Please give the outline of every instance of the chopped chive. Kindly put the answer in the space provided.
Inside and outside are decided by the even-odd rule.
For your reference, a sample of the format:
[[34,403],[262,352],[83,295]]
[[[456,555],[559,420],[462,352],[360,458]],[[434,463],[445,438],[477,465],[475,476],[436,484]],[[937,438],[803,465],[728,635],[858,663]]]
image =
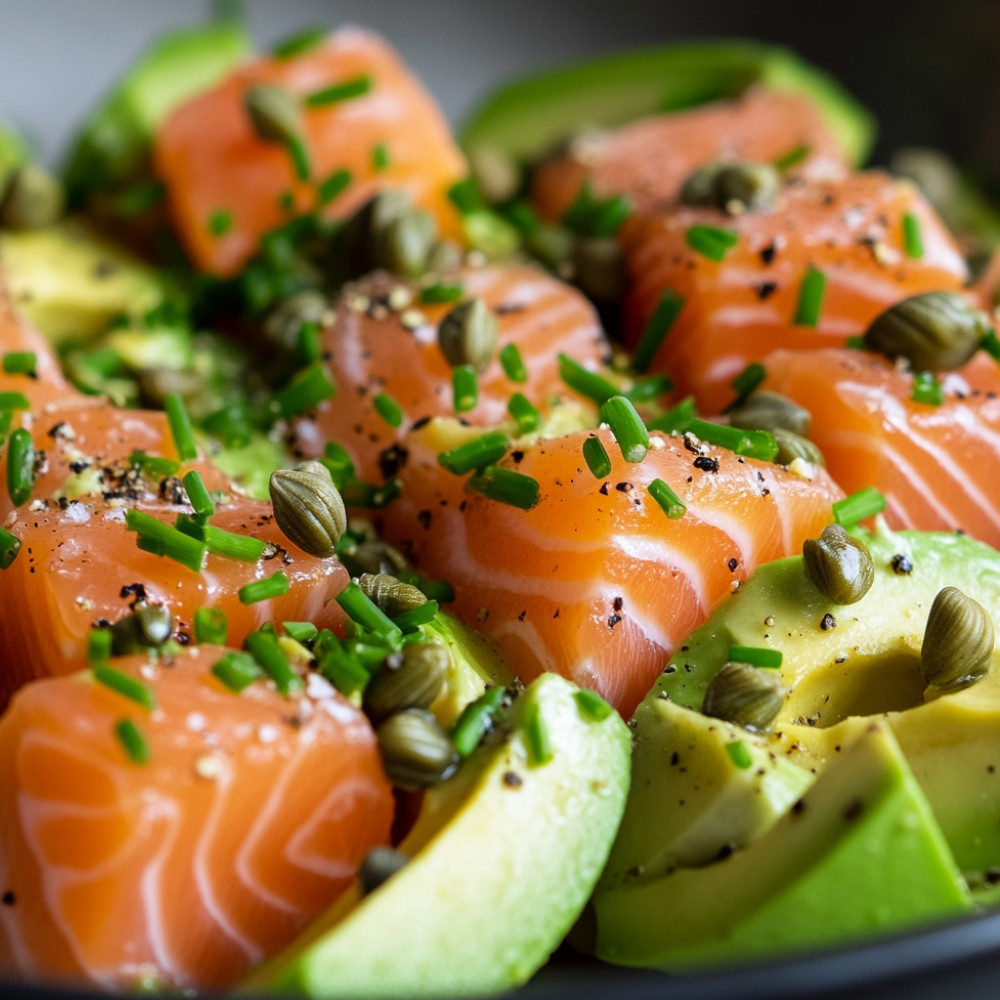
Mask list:
[[350,184],[352,180],[352,172],[344,167],[335,171],[320,183],[317,189],[317,199],[320,205],[328,204],[341,194]]
[[294,136],[289,138],[286,144],[297,178],[303,181],[309,180],[311,173],[311,165],[309,152],[304,139],[298,136]]
[[335,395],[336,389],[323,365],[313,364],[301,371],[272,397],[272,409],[281,417],[287,418],[298,415],[317,406],[321,402]]
[[504,503],[527,511],[536,506],[540,498],[540,488],[537,480],[527,475],[511,470],[490,465],[469,480],[467,487],[495,501]]
[[316,91],[306,96],[304,102],[307,107],[323,107],[361,96],[371,91],[373,84],[371,76],[367,75],[361,75]]
[[799,296],[793,321],[795,325],[815,327],[818,323],[825,291],[826,278],[823,272],[809,264],[800,286]]
[[438,463],[454,474],[461,475],[494,463],[504,456],[511,443],[506,435],[498,431],[493,431],[484,434],[470,441],[438,454]]
[[944,394],[942,386],[930,371],[922,371],[915,375],[912,393],[912,400],[932,406],[940,406],[944,401]]
[[218,437],[227,448],[239,448],[248,445],[252,438],[253,430],[245,402],[237,401],[226,405],[205,417],[201,422],[203,429],[209,433]]
[[30,408],[30,403],[26,395],[20,392],[13,391],[9,392],[0,392],[0,410],[26,410]]
[[283,626],[289,636],[299,642],[305,642],[314,639],[318,634],[319,630],[313,623],[307,622],[296,622],[282,622]]
[[211,666],[211,673],[226,687],[237,694],[264,676],[264,672],[251,654],[238,651],[228,651]]
[[226,234],[232,230],[234,223],[234,219],[232,213],[227,210],[216,210],[209,216],[207,226],[209,233],[214,236],[221,236]]
[[326,29],[319,27],[308,27],[275,43],[271,51],[274,56],[279,59],[287,59],[301,54],[319,46],[327,35]]
[[632,204],[629,198],[624,194],[613,196],[600,204],[593,213],[590,221],[589,235],[595,237],[610,237],[615,235],[632,212]]
[[633,405],[625,396],[617,395],[607,400],[601,405],[599,413],[601,421],[606,422],[614,435],[624,458],[627,462],[634,463],[642,461],[647,455],[649,447],[649,440],[647,428]]
[[806,159],[811,154],[811,146],[807,144],[799,144],[777,157],[774,161],[774,165],[776,169],[782,172],[786,171]]
[[164,405],[175,447],[182,462],[196,459],[197,454],[192,423],[183,399],[179,394],[168,394],[164,401]]
[[580,363],[564,353],[558,353],[559,374],[562,380],[573,390],[596,403],[601,404],[613,396],[617,395],[619,391],[611,382],[596,373],[589,370]]
[[736,740],[725,744],[724,748],[732,763],[738,768],[742,770],[747,770],[752,766],[753,761],[749,751],[742,741]]
[[533,702],[529,707],[524,716],[524,733],[527,746],[529,761],[532,765],[541,766],[553,758],[553,750],[549,733],[538,702]]
[[474,369],[469,365],[459,365],[452,370],[452,383],[453,409],[457,412],[467,412],[475,408],[478,402],[478,380]]
[[35,482],[35,463],[36,455],[32,437],[29,431],[24,428],[17,428],[10,436],[8,445],[7,468],[7,483],[11,502],[16,506],[21,506],[30,498]]
[[2,369],[5,374],[23,374],[35,378],[37,371],[37,356],[35,351],[14,351],[3,354]]
[[136,724],[130,719],[121,719],[115,725],[114,732],[129,758],[134,764],[147,764],[151,758],[151,752],[148,742]]
[[0,448],[5,444],[13,421],[14,411],[0,409]]
[[615,711],[609,703],[594,691],[587,689],[579,689],[574,694],[574,698],[583,717],[589,720],[600,722],[609,717]]
[[664,512],[669,519],[676,520],[683,516],[686,511],[686,506],[668,484],[660,478],[656,478],[650,482],[648,489],[649,493]]
[[251,536],[234,533],[212,525],[203,523],[199,517],[180,514],[177,518],[175,527],[181,532],[203,543],[208,552],[221,556],[247,562],[257,562],[264,554],[269,544]]
[[766,375],[766,371],[763,365],[758,362],[753,362],[741,371],[731,382],[731,386],[738,396],[731,406],[739,405],[762,383]]
[[541,418],[539,411],[527,398],[522,392],[516,392],[510,398],[507,408],[510,415],[516,421],[521,432],[526,433],[533,431],[539,426]]
[[156,706],[156,697],[154,691],[144,682],[106,664],[97,664],[92,669],[92,673],[95,680],[104,686],[148,709],[153,710]]
[[396,636],[400,634],[399,628],[360,588],[355,582],[351,581],[336,598],[337,602],[352,621],[381,637]]
[[499,351],[499,360],[508,379],[519,384],[526,382],[528,377],[528,373],[517,345],[513,343],[508,343]]
[[501,210],[505,216],[518,230],[527,235],[538,231],[542,224],[540,219],[533,207],[523,200],[517,200],[502,206]]
[[355,466],[347,451],[339,443],[329,440],[325,445],[324,454],[319,460],[327,469],[330,473],[334,486],[339,490],[343,489],[353,477],[355,472]]
[[206,546],[198,540],[190,536],[144,512],[129,507],[126,511],[126,529],[138,533],[137,544],[139,548],[157,555],[170,558],[198,573],[201,570],[206,552]]
[[731,645],[729,655],[731,661],[761,668],[773,669],[781,667],[783,658],[782,651],[778,649],[737,645]]
[[6,570],[11,566],[16,558],[21,546],[21,541],[14,535],[5,528],[0,527],[0,570]]
[[657,374],[635,380],[631,388],[623,394],[634,403],[652,401],[671,391],[673,387],[673,382],[668,375]]
[[402,425],[404,418],[403,410],[395,400],[387,393],[379,393],[373,398],[372,403],[376,411],[390,427],[398,428]]
[[439,604],[433,600],[428,600],[422,604],[394,616],[393,620],[399,629],[404,633],[409,633],[430,622],[436,617],[439,611]]
[[381,172],[388,168],[391,162],[391,159],[388,145],[384,142],[380,142],[375,144],[372,150],[372,167],[375,172]]
[[312,365],[320,360],[322,353],[320,325],[312,321],[304,321],[299,328],[296,347],[297,352],[304,365]]
[[866,350],[867,347],[864,335],[853,335],[846,338],[845,347],[856,350]]
[[200,644],[204,643],[208,644],[225,645],[227,638],[228,628],[226,616],[222,609],[213,607],[201,607],[196,610],[193,617],[193,621],[195,641]]
[[456,302],[463,298],[464,292],[464,285],[459,282],[446,283],[438,282],[421,289],[419,299],[422,304],[435,304]]
[[466,215],[481,210],[485,208],[481,195],[473,179],[467,176],[456,182],[449,187],[446,195],[461,215]]
[[598,200],[593,196],[591,182],[588,177],[581,185],[573,201],[563,215],[559,222],[580,236],[586,233],[587,224],[593,213]]
[[247,635],[244,645],[267,676],[274,681],[279,693],[286,696],[303,687],[303,681],[291,667],[275,635],[267,631],[259,630]]
[[334,648],[324,654],[318,661],[318,668],[321,674],[335,686],[346,697],[364,689],[371,677],[369,671],[356,659],[342,649]]
[[995,332],[991,331],[984,335],[980,342],[980,348],[987,352],[995,361],[1000,361],[1000,341]]
[[192,470],[185,474],[182,481],[190,503],[197,515],[204,517],[211,517],[216,511],[215,505],[200,473],[196,470]]
[[778,452],[778,446],[772,434],[766,431],[736,428],[707,421],[694,417],[688,424],[686,429],[705,442],[725,447],[737,454],[760,459],[766,461],[773,461]]
[[158,456],[151,455],[140,449],[136,449],[131,452],[128,460],[130,465],[137,467],[145,473],[157,477],[167,477],[175,475],[182,465],[179,461]]
[[492,727],[494,718],[503,703],[505,689],[501,687],[494,687],[486,690],[479,698],[467,705],[453,726],[451,734],[453,744],[460,757],[464,759],[470,756],[478,746],[484,736]]
[[833,504],[833,514],[835,522],[842,526],[849,527],[857,524],[861,521],[878,513],[885,509],[886,503],[885,497],[874,487],[866,487]]
[[282,571],[278,571],[269,577],[245,585],[239,589],[238,596],[241,603],[245,605],[253,604],[265,600],[281,596],[289,592],[290,584],[286,575]]
[[924,249],[921,226],[918,218],[912,213],[904,213],[902,221],[903,239],[904,249],[907,257],[914,259],[919,259],[923,257]]
[[716,227],[700,224],[694,224],[686,231],[685,240],[687,244],[691,249],[716,262],[721,262],[728,251],[738,243],[739,237],[735,230]]
[[644,328],[633,354],[632,363],[635,370],[639,372],[645,372],[654,359],[667,335],[678,317],[686,300],[672,289],[666,289],[662,294],[655,310]]
[[590,471],[595,478],[602,479],[610,474],[612,466],[607,452],[601,440],[595,436],[590,436],[584,442],[582,447],[584,458]]
[[687,429],[691,422],[695,417],[696,410],[694,397],[688,396],[662,415],[647,424],[649,431],[659,431],[664,433],[681,432]]
[[103,663],[111,657],[113,636],[109,628],[94,628],[88,633],[87,650],[87,662],[92,664]]

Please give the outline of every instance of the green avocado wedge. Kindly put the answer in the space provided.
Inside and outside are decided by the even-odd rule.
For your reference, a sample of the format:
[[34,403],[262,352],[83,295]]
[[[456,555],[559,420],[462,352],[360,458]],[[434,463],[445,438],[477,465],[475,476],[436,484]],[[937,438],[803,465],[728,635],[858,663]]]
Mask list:
[[580,913],[598,878],[620,818],[629,782],[630,733],[620,717],[599,700],[552,673],[537,678],[514,702],[509,714],[452,779],[428,791],[415,826],[398,848],[411,861],[367,897],[352,889],[294,945],[259,968],[241,988],[242,993],[262,991],[318,997],[440,997],[496,994],[524,982],[547,959]]
[[726,859],[699,869],[684,869],[659,879],[595,895],[596,956],[613,963],[676,970],[696,969],[713,963],[742,961],[814,947],[825,947],[969,913],[972,902],[927,804],[886,726],[872,725],[827,768],[800,802],[760,839]]

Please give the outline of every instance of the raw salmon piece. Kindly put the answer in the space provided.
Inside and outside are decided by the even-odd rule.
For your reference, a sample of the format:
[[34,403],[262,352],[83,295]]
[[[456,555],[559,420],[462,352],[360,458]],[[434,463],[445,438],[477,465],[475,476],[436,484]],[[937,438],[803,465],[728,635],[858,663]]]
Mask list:
[[995,499],[1000,478],[1000,366],[982,351],[960,371],[939,375],[946,397],[941,406],[913,401],[914,377],[880,356],[844,348],[799,352],[778,351],[764,359],[766,377],[762,387],[788,396],[813,413],[809,436],[823,452],[829,473],[848,492],[874,485],[887,499],[886,518],[892,527],[926,530],[961,530],[993,546],[1000,546],[1000,512]]
[[848,170],[844,155],[814,103],[800,95],[758,88],[750,90],[739,100],[712,103],[698,108],[646,118],[613,131],[584,136],[573,143],[565,154],[547,159],[537,167],[532,180],[532,199],[542,216],[553,222],[561,219],[584,184],[589,182],[595,195],[603,198],[625,193],[638,211],[657,210],[675,201],[686,178],[702,165],[714,160],[771,163],[799,148],[804,156],[791,168],[796,176],[838,177]]
[[[684,304],[652,362],[652,368],[669,372],[681,394],[692,393],[706,412],[718,412],[734,398],[730,382],[747,364],[775,350],[843,346],[849,336],[861,334],[878,314],[899,299],[928,290],[959,290],[967,279],[966,265],[949,233],[913,185],[877,172],[863,172],[835,181],[786,183],[774,212],[747,212],[732,218],[717,210],[679,206],[675,211],[630,219],[622,233],[632,284],[626,303],[626,336],[634,347],[666,291],[682,296]],[[738,240],[718,263],[688,245],[688,231],[695,225],[730,229]],[[816,326],[795,323],[802,284],[811,267],[826,278]],[[906,256],[903,229],[906,215],[915,218],[922,237],[923,253],[917,260]]]
[[[387,538],[410,553],[418,568],[455,586],[455,611],[498,643],[507,661],[525,681],[548,669],[596,690],[628,717],[686,635],[707,619],[713,608],[761,563],[793,552],[831,520],[831,503],[843,495],[821,469],[813,468],[809,480],[778,467],[679,437],[652,436],[653,446],[642,463],[626,463],[608,431],[596,431],[612,460],[611,474],[596,480],[581,454],[586,432],[545,440],[530,448],[511,452],[501,464],[538,480],[540,502],[527,512],[464,489],[465,478],[444,471],[436,460],[443,435],[434,423],[408,436],[410,459],[402,473],[403,495],[380,512]],[[688,507],[682,517],[670,520],[646,489],[655,477],[669,484]]]
[[[221,989],[233,984],[253,963],[283,947],[351,883],[366,852],[388,842],[393,800],[368,720],[324,683],[310,684],[307,694],[286,699],[262,681],[235,695],[208,673],[225,649],[192,647],[154,665],[139,655],[113,661],[114,668],[145,681],[155,694],[156,709],[149,711],[83,673],[29,684],[19,693],[0,722],[0,969],[4,976],[87,979],[107,988],[127,989],[150,981],[165,988]],[[133,763],[114,730],[121,719],[131,720],[147,741],[149,763]]]
[[[325,442],[331,439],[346,448],[361,479],[379,483],[395,474],[400,444],[411,423],[428,417],[453,414],[452,369],[438,343],[438,324],[457,303],[437,304],[404,303],[418,287],[379,273],[344,289],[333,323],[323,333],[323,351],[338,392],[317,411],[295,422],[296,448],[304,455],[321,455]],[[498,350],[478,381],[478,405],[460,415],[472,424],[485,425],[510,420],[506,407],[514,391],[523,393],[543,413],[551,412],[554,400],[580,399],[560,380],[557,355],[563,351],[585,365],[598,367],[611,353],[592,305],[578,292],[533,266],[466,268],[445,277],[445,283],[462,285],[462,299],[481,297],[497,318],[499,330]],[[508,378],[499,358],[499,350],[510,343],[517,346],[529,378],[522,384]],[[374,401],[379,394],[386,394],[402,408],[403,424],[395,429],[377,412]],[[390,307],[394,295],[403,295],[399,310]]]
[[[416,204],[435,215],[445,236],[458,236],[460,229],[457,214],[447,198],[447,188],[465,174],[465,164],[436,105],[384,40],[358,29],[341,29],[317,47],[286,60],[264,56],[235,71],[216,86],[181,105],[166,120],[155,140],[155,170],[167,187],[170,209],[184,246],[201,269],[221,275],[234,275],[254,252],[262,235],[289,218],[280,203],[284,192],[293,192],[296,211],[311,211],[316,204],[316,185],[343,168],[350,171],[354,181],[325,209],[331,216],[342,217],[383,187],[407,190]],[[303,107],[312,175],[310,182],[297,180],[289,152],[281,145],[262,141],[253,131],[243,103],[247,88],[258,83],[281,85],[300,98],[361,77],[372,79],[369,92],[320,107]],[[233,224],[220,236],[210,232],[209,219],[219,211],[230,213]],[[389,161],[380,171],[374,164],[374,150],[384,143]]]

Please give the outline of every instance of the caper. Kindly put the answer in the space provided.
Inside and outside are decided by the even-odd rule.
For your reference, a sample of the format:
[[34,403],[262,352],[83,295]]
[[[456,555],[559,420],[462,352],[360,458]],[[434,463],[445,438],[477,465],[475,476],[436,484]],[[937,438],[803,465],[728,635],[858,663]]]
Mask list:
[[784,685],[779,671],[731,661],[725,664],[707,686],[702,707],[703,714],[731,722],[752,731],[765,731],[769,729],[780,711],[788,690]]
[[427,213],[413,208],[387,223],[384,227],[373,234],[373,263],[375,267],[382,268],[396,274],[415,277],[425,272],[428,259],[437,241],[437,233],[434,219]]
[[939,690],[952,690],[966,686],[982,678],[989,672],[995,639],[994,628],[990,615],[980,604],[955,587],[948,586],[939,591],[933,602],[929,613],[921,648],[922,669],[929,685]]
[[451,740],[430,712],[419,708],[410,708],[392,715],[378,726],[376,735],[385,771],[394,784],[404,789],[413,790],[429,787],[451,776],[458,767],[459,757]]
[[29,164],[16,169],[10,176],[0,204],[0,227],[16,230],[26,230],[40,228],[54,223],[62,215],[65,199],[63,187],[59,180],[37,164]]
[[681,188],[680,195],[680,202],[685,205],[693,206],[716,207],[716,181],[725,164],[717,161],[712,161],[699,167],[686,178]]
[[462,247],[457,243],[451,240],[439,240],[434,245],[427,259],[426,264],[427,272],[438,273],[452,271],[462,266],[465,256]]
[[296,98],[285,88],[270,84],[252,84],[247,90],[244,100],[246,110],[254,131],[259,138],[268,142],[287,144],[300,139],[303,135],[303,128],[301,108]]
[[865,347],[893,358],[901,357],[907,359],[913,371],[936,371],[957,369],[970,360],[985,335],[992,330],[989,321],[984,313],[974,307],[960,294],[946,290],[918,294],[899,301],[876,317],[864,334]]
[[874,580],[874,562],[868,549],[861,540],[852,537],[841,525],[831,524],[824,529],[819,539],[807,539],[803,545],[803,565],[806,576],[825,597],[837,604],[845,605],[857,602],[868,592]]
[[475,146],[468,150],[468,159],[471,173],[482,196],[490,205],[498,205],[514,197],[520,189],[524,172],[515,158],[497,147],[489,146]]
[[825,466],[825,460],[818,446],[807,438],[782,428],[775,428],[771,432],[778,446],[778,450],[774,460],[777,464],[788,465],[797,459],[801,459],[820,466]]
[[483,374],[496,352],[498,340],[498,326],[496,318],[481,298],[474,298],[465,301],[451,309],[440,322],[438,330],[438,344],[450,364],[455,367],[467,364],[478,374]]
[[812,418],[810,412],[783,395],[765,390],[760,390],[751,394],[738,405],[733,407],[729,412],[730,423],[735,427],[773,432],[779,428],[787,430],[801,436],[807,436]]
[[321,462],[307,461],[291,469],[276,469],[270,476],[269,489],[275,520],[284,534],[304,551],[321,558],[332,556],[347,525],[346,509],[342,498],[333,483],[329,471]]
[[427,598],[417,587],[402,581],[389,573],[370,573],[366,572],[361,574],[358,581],[360,588],[386,615],[393,617],[426,604]]
[[776,168],[769,164],[740,162],[724,165],[715,178],[715,191],[718,207],[730,212],[742,210],[753,211],[764,211],[773,208],[780,189],[780,175]]
[[263,334],[270,343],[285,351],[295,351],[299,345],[299,336],[304,323],[312,323],[321,325],[329,315],[331,307],[328,298],[318,291],[307,290],[298,293],[283,301],[269,312],[263,323]]
[[366,855],[359,869],[359,877],[362,895],[367,895],[374,891],[405,866],[410,860],[406,855],[395,849],[388,847],[375,847]]
[[170,637],[173,631],[173,617],[164,605],[157,604],[150,604],[137,607],[133,612],[113,624],[110,629],[112,638],[111,653],[116,656],[127,655],[162,646]]
[[405,646],[399,658],[398,666],[387,662],[371,679],[364,691],[363,702],[365,711],[376,724],[398,712],[411,708],[428,708],[439,695],[452,665],[451,654],[446,646],[439,642],[422,642]]
[[404,555],[397,549],[389,544],[375,539],[361,542],[346,548],[339,553],[340,560],[351,575],[359,577],[365,574],[384,574],[395,575],[411,570],[411,565]]
[[618,301],[624,293],[626,281],[626,272],[623,255],[617,239],[610,237],[581,239],[575,242],[570,259],[573,281],[589,298],[600,303]]

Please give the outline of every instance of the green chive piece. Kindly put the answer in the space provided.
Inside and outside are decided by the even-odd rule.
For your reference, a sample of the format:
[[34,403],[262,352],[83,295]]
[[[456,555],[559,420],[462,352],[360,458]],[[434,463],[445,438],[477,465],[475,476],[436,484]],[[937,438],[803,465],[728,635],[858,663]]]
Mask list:
[[624,394],[632,403],[653,401],[670,392],[673,387],[673,381],[665,374],[655,374],[635,381],[632,386]]
[[308,27],[277,42],[271,50],[273,55],[279,59],[288,59],[301,54],[319,46],[326,39],[327,29],[320,27]]
[[283,626],[289,636],[299,642],[305,642],[314,639],[318,634],[319,630],[315,625],[309,622],[282,622]]
[[0,392],[0,410],[26,410],[30,408],[30,403],[26,395],[20,392]]
[[268,547],[268,543],[248,535],[240,535],[212,525],[206,524],[198,517],[181,514],[177,518],[175,526],[180,532],[203,543],[208,552],[227,558],[231,558],[246,562],[256,562],[262,558]]
[[654,359],[671,328],[676,321],[685,303],[685,299],[673,290],[667,289],[662,294],[658,304],[642,333],[634,351],[632,362],[634,369],[639,372],[645,372]]
[[866,487],[833,504],[833,516],[837,524],[846,527],[854,526],[861,521],[878,513],[885,509],[886,503],[885,497],[874,487]]
[[287,148],[293,164],[297,178],[303,181],[309,180],[311,173],[311,165],[309,152],[305,140],[300,136],[293,136],[288,139]]
[[475,182],[471,177],[465,177],[451,185],[446,195],[461,215],[467,215],[486,208]]
[[742,770],[747,770],[752,766],[753,761],[749,751],[742,741],[737,740],[725,744],[724,748],[732,763],[738,768]]
[[250,654],[238,651],[229,651],[213,664],[211,672],[223,685],[233,692],[238,693],[264,676],[264,672],[254,658]]
[[182,481],[190,502],[196,514],[202,517],[211,517],[216,511],[215,505],[200,473],[196,470],[191,470],[184,476]]
[[266,631],[258,630],[247,635],[244,645],[267,676],[274,681],[279,693],[286,696],[303,687],[303,681],[291,667],[275,635]]
[[731,408],[743,402],[763,381],[766,376],[766,371],[763,365],[758,362],[753,362],[741,371],[731,382],[731,386],[738,396],[731,406]]
[[527,381],[528,373],[517,345],[513,343],[508,343],[499,351],[499,359],[507,378],[516,383],[521,384]]
[[618,395],[619,391],[611,382],[596,373],[589,370],[577,361],[564,353],[558,353],[559,374],[562,380],[573,390],[600,405],[613,396]]
[[226,616],[222,609],[211,607],[201,607],[196,610],[193,617],[194,634],[196,643],[205,644],[225,645],[227,639],[228,627]]
[[649,422],[647,426],[650,431],[657,431],[669,434],[675,432],[680,433],[687,429],[691,422],[695,417],[696,410],[694,397],[688,396],[661,416]]
[[2,369],[5,374],[23,374],[34,378],[37,373],[37,356],[35,351],[14,351],[3,354]]
[[373,82],[369,75],[361,75],[316,91],[306,96],[304,102],[307,107],[315,108],[327,106],[364,95],[372,90]]
[[351,581],[347,586],[336,598],[337,602],[352,621],[382,637],[401,636],[400,629],[360,588],[355,582]]
[[372,150],[372,169],[376,172],[381,172],[387,169],[390,165],[391,159],[388,145],[384,142],[380,142],[375,144]]
[[573,202],[562,218],[561,223],[578,236],[585,237],[609,237],[615,235],[632,210],[632,203],[626,195],[616,195],[606,199],[595,198],[589,180],[584,182]]
[[36,455],[32,437],[29,431],[24,428],[17,428],[10,436],[8,447],[7,483],[11,502],[16,506],[22,506],[30,497],[35,483],[35,461]]
[[325,446],[324,453],[320,460],[330,473],[334,486],[341,491],[354,476],[355,466],[347,451],[340,444],[329,440]]
[[92,667],[92,673],[95,680],[104,686],[148,709],[153,710],[156,706],[156,696],[151,687],[141,680],[105,664],[99,664]]
[[597,693],[588,689],[580,689],[573,694],[581,715],[586,719],[598,722],[602,721],[610,716],[614,710],[610,704]]
[[227,210],[216,210],[209,216],[207,227],[210,234],[218,237],[226,234],[232,230],[234,223],[234,218],[231,212]]
[[21,541],[14,535],[6,529],[0,527],[0,570],[8,569],[13,563],[16,558],[21,546]]
[[685,235],[685,241],[691,249],[716,262],[721,262],[725,257],[727,252],[737,244],[739,239],[738,233],[734,230],[699,224],[695,224],[688,229]]
[[437,602],[433,600],[428,600],[422,604],[394,616],[393,620],[397,626],[404,634],[412,632],[434,620],[440,610]]
[[280,417],[287,418],[298,415],[316,407],[323,400],[330,398],[336,394],[336,388],[330,379],[325,367],[321,364],[314,364],[302,370],[272,397],[272,409]]
[[129,758],[133,763],[141,765],[147,764],[151,758],[151,752],[148,742],[136,724],[130,719],[121,719],[115,725],[114,732]]
[[428,286],[421,290],[419,298],[422,304],[435,304],[456,302],[462,299],[464,292],[464,286],[461,282],[443,283],[439,282]]
[[995,333],[991,331],[984,336],[980,342],[980,348],[987,352],[995,361],[1000,361],[1000,340]]
[[770,432],[744,429],[718,424],[698,418],[692,418],[685,429],[704,442],[726,448],[737,454],[772,462],[778,451],[778,445]]
[[944,401],[944,392],[942,386],[931,372],[923,371],[916,374],[913,386],[912,397],[914,401],[933,406],[940,406]]
[[516,421],[521,432],[528,433],[536,429],[540,424],[541,416],[538,410],[527,398],[523,393],[517,392],[510,397],[507,408],[510,415]]
[[493,500],[524,510],[532,509],[540,501],[540,488],[536,479],[524,474],[490,464],[467,482],[467,487]]
[[345,191],[352,181],[352,172],[344,167],[335,171],[319,184],[317,191],[317,199],[320,205],[327,205]]
[[87,646],[87,662],[93,664],[106,662],[111,657],[113,637],[109,628],[97,628],[89,630]]
[[904,250],[907,257],[914,259],[919,259],[923,257],[924,251],[922,232],[919,220],[914,214],[909,212],[904,214],[902,221],[903,239]]
[[333,648],[324,654],[318,661],[318,668],[321,674],[335,686],[344,696],[350,696],[366,687],[371,677],[370,672],[355,658],[340,648]]
[[164,401],[164,405],[175,447],[182,462],[196,460],[197,454],[192,423],[183,399],[179,394],[168,394]]
[[453,409],[457,412],[467,412],[475,408],[478,402],[478,379],[472,366],[466,364],[455,367],[452,371],[452,381]]
[[807,269],[800,286],[799,296],[793,322],[796,325],[815,327],[818,323],[825,291],[826,279],[823,272],[810,265]]
[[528,708],[524,718],[524,731],[530,763],[535,766],[543,765],[553,758],[553,750],[547,726],[542,716],[540,707],[536,701]]
[[438,463],[454,474],[461,475],[494,463],[504,456],[510,445],[509,439],[501,432],[493,431],[451,449],[438,454]]
[[625,396],[617,395],[605,401],[600,408],[600,421],[607,423],[615,437],[623,456],[627,462],[634,463],[641,462],[647,455],[649,448],[649,440],[647,428],[631,402]]
[[502,705],[506,689],[499,687],[488,688],[479,698],[467,705],[453,726],[451,733],[452,741],[460,757],[464,759],[470,756],[478,746],[484,736],[492,727],[494,717]]
[[175,475],[182,464],[177,460],[151,455],[140,449],[132,450],[129,459],[129,464],[140,469],[143,473],[156,477],[169,477]]
[[615,235],[632,212],[632,203],[626,195],[616,195],[604,201],[592,216],[590,226],[590,235],[594,237],[610,237]]
[[806,159],[811,153],[811,146],[807,144],[801,144],[792,148],[775,159],[773,164],[777,170],[783,172],[800,163]]
[[779,668],[782,664],[783,656],[781,650],[762,647],[754,647],[738,645],[730,645],[729,659],[734,662],[746,664],[756,667],[770,669]]
[[854,335],[846,338],[845,347],[857,350],[865,350],[867,349],[864,335]]
[[312,321],[305,321],[300,326],[297,337],[296,350],[304,365],[311,365],[320,361],[322,350],[320,325]]
[[582,447],[584,458],[591,473],[597,479],[602,479],[609,475],[612,467],[609,455],[600,439],[594,435],[586,439]]
[[245,605],[253,604],[265,600],[281,596],[289,592],[290,584],[286,575],[282,571],[277,571],[271,576],[245,585],[239,589],[238,596],[241,603]]
[[245,401],[238,401],[226,405],[202,419],[202,427],[209,433],[218,437],[227,448],[244,448],[252,439],[253,430]]
[[390,427],[398,428],[402,425],[404,418],[403,410],[393,398],[386,393],[379,393],[373,398],[372,403],[376,411]]
[[168,557],[197,572],[201,570],[207,549],[203,543],[171,526],[161,522],[151,515],[129,507],[126,511],[126,530],[138,532],[137,546],[141,549],[160,556]]
[[656,478],[650,482],[648,489],[650,494],[669,519],[676,520],[683,516],[686,511],[686,506],[668,484],[660,478]]

